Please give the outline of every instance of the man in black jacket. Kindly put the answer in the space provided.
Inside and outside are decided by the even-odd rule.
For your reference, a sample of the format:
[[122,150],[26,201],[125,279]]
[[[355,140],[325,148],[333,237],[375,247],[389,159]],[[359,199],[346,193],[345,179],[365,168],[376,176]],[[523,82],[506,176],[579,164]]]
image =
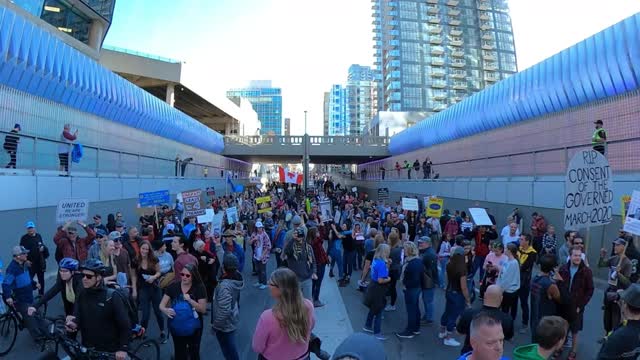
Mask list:
[[21,129],[20,124],[15,124],[13,129],[9,134],[5,136],[5,141],[3,147],[10,157],[10,162],[4,168],[11,168],[15,169],[17,160],[17,149],[19,141],[19,136],[17,135]]
[[40,286],[38,290],[40,295],[44,295],[45,284],[44,276],[46,269],[46,260],[49,256],[49,252],[47,248],[44,244],[41,235],[36,232],[35,226],[34,222],[30,221],[26,223],[27,233],[21,237],[20,246],[22,246],[29,251],[27,258],[27,261],[30,265],[29,269],[31,280],[35,276],[37,276],[37,280]]

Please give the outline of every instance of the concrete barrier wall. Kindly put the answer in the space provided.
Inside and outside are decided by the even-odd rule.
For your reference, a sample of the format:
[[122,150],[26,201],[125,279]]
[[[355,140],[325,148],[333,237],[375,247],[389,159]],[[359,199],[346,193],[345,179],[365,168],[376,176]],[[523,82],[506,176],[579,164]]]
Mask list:
[[[225,194],[225,180],[183,179],[167,178],[163,179],[143,178],[89,178],[37,176],[0,176],[0,186],[2,197],[0,204],[0,223],[3,227],[2,236],[0,240],[0,259],[7,265],[11,258],[11,248],[19,243],[20,237],[26,232],[25,225],[27,221],[34,221],[40,234],[52,253],[48,263],[49,268],[55,266],[53,236],[57,227],[55,219],[57,205],[60,200],[73,198],[80,199],[88,199],[90,203],[88,224],[92,222],[91,217],[96,214],[100,214],[105,225],[108,214],[120,211],[128,224],[137,224],[140,215],[136,212],[138,193],[169,189],[174,202],[175,194],[182,191],[194,189],[203,189],[213,186],[218,194]],[[79,232],[83,237],[83,232],[80,228]]]

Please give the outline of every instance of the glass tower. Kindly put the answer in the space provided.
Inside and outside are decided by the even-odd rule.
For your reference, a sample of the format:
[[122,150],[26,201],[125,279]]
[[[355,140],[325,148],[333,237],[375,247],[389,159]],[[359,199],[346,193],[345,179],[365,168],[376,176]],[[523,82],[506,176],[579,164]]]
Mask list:
[[369,66],[354,65],[349,66],[347,81],[347,106],[349,127],[348,134],[354,136],[359,136],[363,134],[369,125],[375,113],[375,103],[374,96],[375,92],[374,73]]
[[264,135],[282,135],[283,130],[282,103],[282,96],[280,88],[275,88],[271,86],[271,81],[252,81],[248,88],[232,89],[227,91],[227,97],[241,97],[249,100],[261,123],[260,133]]
[[517,72],[515,47],[507,0],[372,0],[373,19],[374,61],[379,81],[377,88],[378,109],[389,111],[425,111],[429,114],[441,111],[469,95],[479,91]]
[[349,127],[347,111],[347,89],[341,85],[336,84],[332,86],[329,96],[329,113],[328,136],[341,136],[348,135],[349,131]]

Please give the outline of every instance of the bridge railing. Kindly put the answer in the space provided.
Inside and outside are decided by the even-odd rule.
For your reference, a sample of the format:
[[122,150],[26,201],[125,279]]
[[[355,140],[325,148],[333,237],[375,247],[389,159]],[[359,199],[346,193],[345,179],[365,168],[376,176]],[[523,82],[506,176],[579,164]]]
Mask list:
[[[382,136],[314,136],[308,135],[310,146],[337,145],[362,146],[387,146],[390,138]],[[250,136],[239,136],[229,135],[224,137],[225,144],[254,146],[259,145],[274,145],[291,146],[289,145],[299,146],[303,145],[305,136],[300,136],[296,135],[290,136],[272,135]]]
[[[101,147],[83,145],[83,157],[78,163],[73,162],[70,154],[68,160],[69,172],[63,171],[60,166],[59,152],[63,148],[68,148],[71,152],[71,148],[68,144],[58,140],[18,133],[19,141],[16,156],[16,169],[4,168],[10,161],[10,153],[5,149],[0,149],[0,174],[39,175],[65,175],[93,177],[167,177],[202,178],[224,178],[227,172],[231,172],[233,177],[246,178],[250,175],[247,172],[194,162],[188,162],[183,174],[181,166],[176,167],[176,159],[171,159],[127,152]],[[4,142],[6,136],[9,132],[0,130],[0,142]]]

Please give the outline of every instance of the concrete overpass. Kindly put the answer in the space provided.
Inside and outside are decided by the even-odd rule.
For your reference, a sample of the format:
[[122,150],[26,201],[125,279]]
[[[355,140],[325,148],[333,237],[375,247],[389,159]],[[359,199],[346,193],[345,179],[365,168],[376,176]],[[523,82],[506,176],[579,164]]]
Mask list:
[[368,136],[364,137],[356,136],[318,136],[305,135],[301,136],[225,136],[223,155],[252,163],[267,162],[277,163],[298,162],[302,160],[305,154],[305,146],[309,157],[309,162],[316,164],[357,164],[385,158],[390,156],[387,146],[389,141],[389,137],[382,137]]

